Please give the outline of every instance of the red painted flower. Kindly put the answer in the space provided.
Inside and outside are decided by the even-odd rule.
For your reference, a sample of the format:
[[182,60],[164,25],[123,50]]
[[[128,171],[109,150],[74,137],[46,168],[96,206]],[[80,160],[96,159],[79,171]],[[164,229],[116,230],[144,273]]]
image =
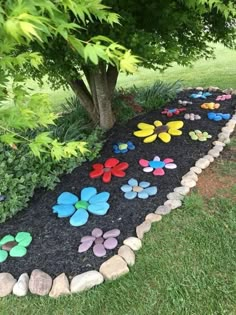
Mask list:
[[170,109],[166,108],[160,113],[163,114],[164,114],[168,117],[172,117],[174,115],[179,115],[181,112],[186,111],[186,108],[176,108]]
[[125,162],[120,162],[118,159],[114,158],[110,158],[105,161],[104,165],[100,163],[94,164],[93,163],[93,168],[94,170],[89,173],[90,178],[97,178],[101,176],[102,176],[102,181],[105,183],[109,183],[111,180],[112,175],[118,177],[123,177],[126,175],[124,171],[125,170],[129,167],[129,164]]

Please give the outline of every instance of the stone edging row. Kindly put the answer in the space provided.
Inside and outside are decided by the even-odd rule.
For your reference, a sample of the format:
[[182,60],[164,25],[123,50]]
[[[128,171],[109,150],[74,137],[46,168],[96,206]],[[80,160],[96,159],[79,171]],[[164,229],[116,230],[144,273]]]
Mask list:
[[[123,241],[123,245],[119,248],[118,253],[101,264],[99,271],[94,270],[83,273],[73,277],[70,284],[66,274],[62,273],[53,280],[48,274],[38,269],[33,270],[30,277],[25,273],[20,276],[18,281],[9,273],[0,273],[0,297],[4,297],[12,293],[17,296],[26,296],[29,290],[33,294],[41,296],[48,295],[55,298],[60,296],[84,291],[102,283],[106,280],[114,280],[129,272],[129,267],[135,265],[135,251],[139,250],[142,246],[142,241],[144,234],[148,232],[151,228],[152,223],[159,222],[162,218],[162,216],[181,206],[184,196],[188,194],[191,188],[193,188],[198,180],[198,175],[213,162],[215,158],[219,157],[225,145],[230,142],[230,136],[236,125],[236,110],[232,117],[221,130],[218,136],[218,140],[213,142],[213,146],[204,157],[196,161],[195,166],[191,167],[189,171],[182,177],[181,186],[175,188],[173,192],[169,193],[166,200],[163,205],[159,206],[154,213],[149,213],[145,218],[144,222],[136,227],[136,237],[129,237]],[[232,94],[236,95],[236,90],[229,89],[221,91],[218,87],[209,87],[208,91],[219,91],[223,93]],[[195,90],[206,90],[198,86]],[[187,90],[193,89],[189,87]]]

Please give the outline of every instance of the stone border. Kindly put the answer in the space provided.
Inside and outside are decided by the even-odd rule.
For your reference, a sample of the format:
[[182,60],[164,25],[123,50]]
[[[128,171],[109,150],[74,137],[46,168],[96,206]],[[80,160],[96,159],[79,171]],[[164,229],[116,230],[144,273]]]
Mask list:
[[[29,290],[33,294],[41,296],[48,295],[55,298],[63,295],[67,295],[84,291],[102,283],[107,280],[114,280],[129,272],[129,267],[135,265],[135,251],[139,250],[142,246],[142,240],[144,236],[151,228],[152,223],[161,221],[163,215],[169,214],[173,210],[180,207],[185,196],[189,193],[191,188],[195,187],[198,180],[198,175],[212,163],[221,153],[225,145],[230,142],[230,136],[233,132],[236,125],[236,109],[230,120],[227,122],[218,135],[218,140],[213,142],[213,146],[204,157],[196,161],[195,166],[191,167],[189,171],[182,177],[181,186],[175,188],[173,192],[169,193],[166,200],[163,205],[159,206],[154,213],[149,213],[145,218],[144,222],[136,227],[136,237],[129,237],[123,241],[123,245],[119,248],[118,253],[101,264],[99,271],[93,270],[80,274],[72,278],[71,284],[64,272],[58,276],[53,280],[48,274],[38,269],[33,270],[30,277],[25,273],[20,276],[18,281],[9,273],[0,273],[0,297],[4,297],[12,293],[17,296],[26,296]],[[228,94],[236,95],[236,90],[231,89],[221,90],[217,87],[209,87],[207,91],[217,91]],[[195,90],[207,90],[198,86]],[[190,90],[190,87],[185,90]]]

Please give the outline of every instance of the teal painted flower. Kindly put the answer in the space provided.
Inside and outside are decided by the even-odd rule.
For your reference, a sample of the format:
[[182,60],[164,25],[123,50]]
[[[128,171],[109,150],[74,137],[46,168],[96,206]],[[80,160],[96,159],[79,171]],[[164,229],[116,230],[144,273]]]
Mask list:
[[125,198],[130,200],[135,198],[137,197],[141,199],[146,199],[152,196],[156,195],[157,191],[158,190],[156,186],[149,186],[152,185],[148,182],[143,181],[139,182],[136,179],[132,178],[127,182],[129,183],[121,186],[121,190],[125,193],[124,196]]
[[4,236],[0,241],[0,263],[4,262],[8,257],[9,255],[12,257],[22,257],[26,255],[27,251],[26,247],[28,247],[32,241],[32,237],[30,233],[26,232],[18,232],[16,236],[15,237],[9,234]]

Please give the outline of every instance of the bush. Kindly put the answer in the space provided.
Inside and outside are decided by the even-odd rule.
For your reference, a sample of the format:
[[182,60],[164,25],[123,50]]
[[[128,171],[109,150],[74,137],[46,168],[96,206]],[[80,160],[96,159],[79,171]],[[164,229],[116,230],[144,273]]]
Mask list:
[[0,193],[6,196],[6,200],[0,203],[0,222],[2,222],[9,218],[26,206],[30,198],[33,195],[35,188],[42,188],[53,189],[60,180],[59,177],[62,173],[68,173],[85,161],[94,159],[99,153],[102,146],[101,133],[99,130],[95,130],[91,135],[86,138],[87,147],[90,151],[83,156],[79,153],[77,157],[67,159],[57,162],[52,160],[50,156],[42,156],[41,160],[33,156],[26,145],[20,146],[18,150],[12,150],[0,143]]

